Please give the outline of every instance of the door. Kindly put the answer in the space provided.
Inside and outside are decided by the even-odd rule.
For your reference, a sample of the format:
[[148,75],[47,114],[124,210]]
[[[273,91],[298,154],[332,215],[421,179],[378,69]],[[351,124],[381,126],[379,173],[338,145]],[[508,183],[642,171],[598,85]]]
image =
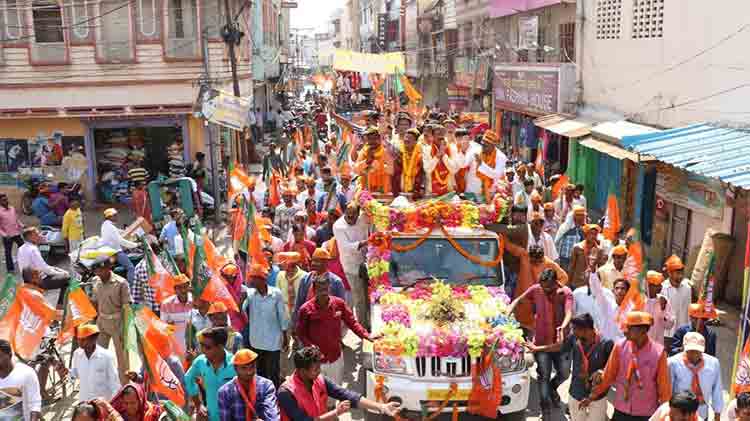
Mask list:
[[688,235],[690,227],[690,223],[691,211],[684,207],[675,204],[672,219],[672,229],[670,245],[670,254],[678,255],[684,262],[687,258],[687,249]]

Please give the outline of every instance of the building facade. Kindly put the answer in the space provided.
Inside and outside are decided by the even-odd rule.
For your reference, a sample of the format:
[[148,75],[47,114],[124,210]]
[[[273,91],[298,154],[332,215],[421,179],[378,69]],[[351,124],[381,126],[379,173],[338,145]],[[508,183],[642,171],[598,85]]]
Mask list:
[[[18,174],[25,171],[45,171],[73,153],[84,152],[88,162],[86,191],[89,197],[105,201],[116,201],[122,187],[122,169],[134,159],[144,158],[151,174],[168,173],[168,147],[178,146],[187,163],[194,152],[207,150],[203,122],[191,116],[204,69],[205,56],[214,86],[232,92],[232,78],[226,46],[221,36],[227,13],[220,0],[154,1],[119,4],[108,2],[33,5],[2,0],[0,19],[0,137],[0,178],[7,187],[15,184]],[[253,94],[250,37],[245,35],[237,46],[238,72],[241,95],[249,98]],[[250,34],[251,11],[239,1],[231,0],[229,14],[239,16],[238,23],[242,32]]]

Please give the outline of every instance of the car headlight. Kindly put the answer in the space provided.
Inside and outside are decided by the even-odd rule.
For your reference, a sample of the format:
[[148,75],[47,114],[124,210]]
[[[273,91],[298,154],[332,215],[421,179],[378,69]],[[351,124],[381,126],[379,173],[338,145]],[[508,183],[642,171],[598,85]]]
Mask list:
[[524,355],[522,352],[515,355],[510,355],[498,356],[495,361],[497,365],[501,370],[504,373],[514,372],[523,370],[525,367],[525,362]]
[[391,356],[376,352],[373,354],[374,362],[373,366],[376,372],[385,372],[395,374],[407,374],[408,372],[407,362],[405,358],[400,356]]

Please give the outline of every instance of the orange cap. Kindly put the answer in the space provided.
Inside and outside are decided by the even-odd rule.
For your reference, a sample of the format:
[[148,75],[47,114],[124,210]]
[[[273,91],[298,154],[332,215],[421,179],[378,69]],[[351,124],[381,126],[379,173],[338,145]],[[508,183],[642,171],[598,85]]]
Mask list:
[[535,221],[539,220],[543,221],[544,220],[544,216],[542,213],[538,212],[532,212],[531,217],[531,221]]
[[647,282],[652,285],[660,285],[663,283],[664,279],[663,275],[657,271],[649,270],[647,273],[646,278]]
[[625,322],[626,326],[640,326],[644,325],[651,326],[653,323],[653,317],[649,313],[641,311],[631,311],[626,314],[626,320]]
[[628,253],[627,247],[623,245],[618,245],[612,249],[612,255],[615,256],[620,256],[627,255]]
[[190,283],[190,279],[185,275],[183,274],[179,274],[173,278],[175,286],[182,285],[189,283]]
[[280,264],[300,263],[301,259],[301,254],[297,252],[281,252],[276,255],[276,262]]
[[693,303],[689,305],[688,310],[689,317],[699,319],[712,319],[717,317],[715,309],[707,312],[705,306],[703,302]]
[[548,202],[543,205],[545,211],[548,210],[554,210],[554,204],[550,202]]
[[211,304],[207,313],[208,314],[226,313],[228,310],[226,306],[223,302],[215,302]]
[[577,205],[575,206],[574,206],[572,210],[574,215],[584,215],[586,214],[586,210],[583,206]]
[[329,252],[325,249],[321,248],[316,248],[312,256],[312,259],[325,260],[330,260],[331,256]]
[[234,263],[230,263],[232,262],[226,264],[220,269],[220,273],[225,276],[237,276],[239,272],[239,267]]
[[265,279],[268,275],[269,271],[267,265],[256,263],[252,263],[248,270],[248,278],[261,278]]
[[254,352],[249,349],[241,349],[235,354],[232,360],[233,365],[240,365],[240,366],[249,364],[253,362],[257,359],[258,355]]
[[684,265],[682,261],[678,256],[674,255],[672,255],[666,260],[665,265],[666,268],[668,272],[670,272],[684,269]]
[[601,228],[599,225],[595,224],[586,224],[588,225],[584,225],[582,229],[585,235],[586,234],[592,230],[596,230],[598,234],[600,231],[601,233]]
[[83,339],[93,335],[99,333],[100,331],[97,325],[93,324],[85,324],[78,327],[76,337],[79,339]]

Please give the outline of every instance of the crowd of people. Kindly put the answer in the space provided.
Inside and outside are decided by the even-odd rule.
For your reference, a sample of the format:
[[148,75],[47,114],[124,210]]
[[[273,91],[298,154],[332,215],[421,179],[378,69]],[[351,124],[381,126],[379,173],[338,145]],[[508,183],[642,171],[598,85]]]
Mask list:
[[[200,420],[223,421],[251,419],[331,420],[357,407],[394,417],[399,404],[372,401],[342,386],[345,372],[342,338],[348,329],[364,341],[377,341],[380,334],[369,330],[368,280],[364,268],[370,221],[356,202],[356,190],[415,199],[453,194],[463,199],[488,204],[498,192],[512,200],[506,222],[486,227],[505,236],[504,288],[512,300],[510,307],[527,335],[526,348],[535,358],[542,419],[551,421],[554,408],[564,408],[572,421],[607,420],[607,401],[614,405],[614,421],[674,420],[719,419],[725,407],[716,335],[707,322],[716,316],[702,301],[695,300],[680,257],[671,255],[660,272],[648,271],[642,307],[630,308],[639,268],[632,248],[637,239],[632,231],[622,230],[615,240],[604,238],[602,224],[590,219],[583,186],[566,183],[564,176],[545,174],[536,162],[511,161],[501,149],[498,134],[485,124],[467,123],[436,108],[421,114],[366,112],[367,129],[351,137],[349,150],[343,149],[343,127],[335,127],[329,139],[288,138],[279,133],[270,154],[281,157],[264,178],[247,184],[230,202],[250,201],[258,209],[269,235],[263,239],[261,259],[234,243],[228,261],[217,268],[194,267],[185,251],[185,232],[196,242],[188,219],[179,207],[170,208],[168,221],[158,234],[144,239],[159,261],[174,276],[174,295],[158,302],[151,283],[148,257],[133,265],[126,251],[143,243],[126,237],[117,226],[118,210],[106,209],[100,231],[102,253],[95,259],[92,298],[99,314],[95,322],[78,327],[70,374],[80,384],[72,419],[76,421],[107,420],[143,421],[158,420],[164,410],[145,379],[147,373],[134,371],[123,334],[123,308],[132,305],[143,305],[172,327],[177,342],[185,346],[184,358],[165,354],[165,362],[180,381],[189,401],[183,409]],[[60,308],[71,274],[46,263],[39,250],[40,238],[36,227],[24,227],[5,197],[0,195],[0,234],[3,238],[8,273],[15,272],[12,244],[20,244],[16,259],[22,281],[42,289],[60,289]],[[42,401],[35,372],[13,358],[10,343],[0,339],[0,389],[13,386],[22,390],[24,420],[38,420]],[[212,276],[216,270],[239,310],[194,294],[195,280]],[[70,248],[78,247],[84,231],[78,205],[62,218]],[[750,421],[750,394],[742,392],[732,404],[731,418]],[[302,121],[314,128],[328,124],[324,103]],[[280,188],[281,204],[270,206],[270,178],[284,172]],[[562,402],[558,389],[572,374],[567,405]],[[123,268],[124,277],[113,272],[116,264]],[[286,124],[294,118],[284,115],[278,123]]]

